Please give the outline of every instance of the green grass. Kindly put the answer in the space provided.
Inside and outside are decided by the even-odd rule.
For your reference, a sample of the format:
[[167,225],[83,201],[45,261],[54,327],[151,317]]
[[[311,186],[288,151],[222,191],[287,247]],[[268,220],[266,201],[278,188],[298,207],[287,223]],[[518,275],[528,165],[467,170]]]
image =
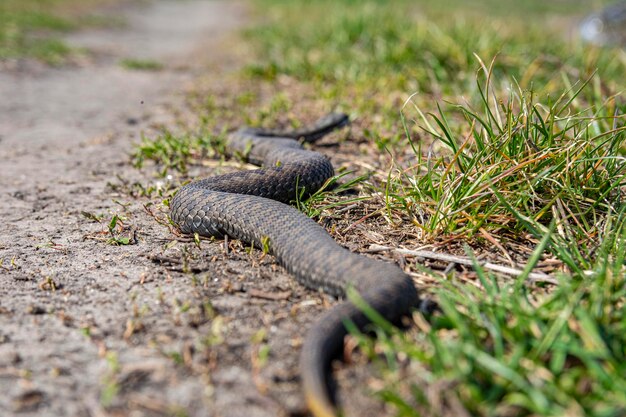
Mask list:
[[101,25],[109,23],[95,17],[84,16],[78,22],[77,15],[73,10],[79,7],[82,11],[85,7],[96,5],[98,0],[1,0],[0,5],[0,60],[12,58],[32,57],[50,64],[59,64],[65,61],[70,54],[76,52],[59,38],[60,35],[87,25]]
[[[625,251],[624,154],[626,147],[625,91],[626,55],[621,49],[600,49],[584,45],[569,34],[569,27],[588,11],[583,1],[473,2],[470,11],[465,2],[354,1],[299,1],[257,0],[267,22],[247,33],[260,59],[247,67],[246,76],[276,86],[276,93],[295,101],[280,85],[297,85],[305,101],[349,111],[355,120],[352,135],[370,140],[373,151],[360,156],[375,165],[354,202],[366,202],[386,220],[391,241],[397,229],[416,237],[404,245],[441,244],[440,252],[465,244],[466,256],[495,255],[503,265],[513,260],[524,273],[514,280],[488,274],[477,263],[472,271],[435,271],[410,263],[413,274],[436,284],[431,289],[443,312],[418,320],[420,330],[405,334],[379,322],[376,340],[358,335],[362,347],[378,362],[384,387],[376,393],[402,416],[437,415],[570,415],[612,416],[626,414],[626,334],[624,264]],[[341,204],[337,197],[317,193],[313,202],[301,205],[310,215],[331,214]],[[558,286],[531,285],[527,274],[539,265],[559,280]]]
[[[415,111],[417,122],[441,145],[435,158],[424,158],[415,142],[416,160],[387,183],[387,211],[411,220],[426,235],[455,235],[471,242],[481,229],[503,242],[512,241],[529,246],[527,234],[538,244],[522,266],[525,273],[512,282],[504,283],[475,265],[474,273],[480,284],[461,284],[454,276],[425,272],[440,282],[436,295],[443,314],[432,317],[426,333],[406,336],[393,331],[375,342],[362,337],[362,346],[370,352],[384,347],[386,358],[408,357],[413,378],[399,378],[397,372],[383,371],[387,387],[378,392],[382,399],[397,407],[399,416],[436,415],[438,405],[429,401],[429,384],[449,396],[471,415],[620,415],[626,412],[626,362],[624,257],[626,250],[624,190],[625,183],[623,154],[626,138],[626,126],[622,108],[614,108],[612,100],[595,97],[582,98],[589,86],[581,82],[550,104],[534,102],[529,93],[513,90],[491,105],[486,98],[479,110],[466,105],[452,106],[448,112],[438,109],[427,116],[421,109],[406,107],[405,112]],[[528,273],[546,255],[561,262],[561,272],[553,271],[560,284],[546,291],[526,283]],[[455,129],[453,121],[457,113],[464,118]]]
[[13,1],[3,1],[0,5],[0,59],[12,58],[24,56],[32,56],[50,63],[58,63],[70,52],[70,48],[58,39],[45,34],[63,33],[75,28],[75,24],[69,20],[55,15],[48,12],[44,6],[50,6],[45,2],[27,0],[23,2]]
[[[563,275],[559,284],[548,296],[536,296],[524,285],[523,278],[514,283],[502,285],[475,266],[482,288],[450,282],[443,283],[437,293],[442,315],[431,320],[421,333],[404,334],[396,330],[387,332],[379,331],[377,341],[360,336],[361,346],[379,363],[386,386],[377,393],[381,399],[395,406],[400,416],[437,415],[456,415],[454,409],[442,413],[437,410],[443,405],[431,399],[445,397],[443,408],[457,406],[471,415],[546,415],[612,416],[621,415],[626,411],[626,354],[624,350],[625,310],[623,305],[625,290],[623,269],[624,237],[623,219],[617,217],[615,223],[623,225],[600,247],[600,254],[585,279]],[[400,375],[398,357],[410,362]],[[382,364],[374,349],[390,360]],[[622,257],[613,258],[614,253],[621,253]]]
[[133,164],[136,168],[142,168],[146,161],[152,161],[160,167],[160,176],[165,177],[172,170],[183,174],[187,173],[190,164],[199,163],[203,158],[219,156],[223,154],[223,136],[215,135],[203,129],[199,134],[175,133],[169,130],[165,130],[155,138],[142,136],[142,140],[135,148],[131,156]]
[[359,123],[365,123],[365,134],[371,139],[386,143],[406,142],[398,114],[403,102],[412,93],[419,93],[415,98],[419,104],[461,97],[475,100],[479,97],[475,80],[479,65],[476,55],[488,62],[496,56],[492,78],[501,84],[498,89],[507,88],[513,77],[522,89],[531,89],[537,94],[552,94],[558,96],[567,87],[563,82],[563,75],[573,79],[585,79],[598,69],[598,80],[607,83],[605,87],[614,91],[626,64],[625,52],[585,48],[581,43],[568,41],[568,27],[557,27],[542,17],[545,10],[537,10],[522,21],[517,17],[484,16],[477,13],[478,5],[469,15],[461,2],[452,2],[443,14],[442,9],[427,2],[361,2],[358,7],[347,1],[289,2],[268,0],[259,2],[259,9],[272,16],[268,23],[250,31],[249,38],[259,52],[257,62],[249,66],[247,71],[251,77],[275,82],[286,76],[307,85],[329,104],[348,111]]
[[131,70],[150,71],[158,71],[163,69],[163,64],[157,61],[145,59],[129,58],[120,61],[120,65],[124,68]]

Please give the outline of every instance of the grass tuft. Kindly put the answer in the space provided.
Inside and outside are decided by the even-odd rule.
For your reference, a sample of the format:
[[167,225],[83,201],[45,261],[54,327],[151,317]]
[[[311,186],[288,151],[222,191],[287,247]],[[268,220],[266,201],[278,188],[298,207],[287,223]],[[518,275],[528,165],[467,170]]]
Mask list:
[[[547,296],[535,296],[527,287],[513,283],[501,285],[476,263],[474,267],[481,279],[482,288],[445,281],[437,292],[442,314],[431,319],[424,334],[407,334],[396,331],[390,332],[379,341],[360,337],[366,352],[379,352],[384,349],[385,357],[406,358],[410,363],[402,378],[385,361],[383,375],[386,386],[378,393],[381,399],[396,407],[400,416],[432,415],[436,414],[455,415],[461,410],[469,415],[572,415],[599,416],[622,415],[626,410],[626,365],[625,336],[626,318],[624,304],[626,289],[623,271],[623,254],[626,249],[624,223],[622,219],[612,239],[604,241],[599,251],[603,254],[597,259],[589,273],[576,277],[561,276],[559,285]],[[622,254],[621,263],[616,263],[615,253]],[[373,356],[374,361],[382,362],[380,357]]]
[[391,179],[388,185],[389,203],[394,210],[400,210],[428,235],[449,234],[472,236],[483,230],[492,233],[517,235],[527,231],[539,239],[544,235],[550,222],[556,222],[557,228],[553,244],[569,249],[573,261],[587,267],[603,235],[607,219],[622,211],[623,189],[626,182],[623,152],[626,147],[626,119],[623,105],[617,105],[614,97],[604,98],[586,94],[591,78],[564,91],[554,102],[540,103],[532,91],[525,91],[513,83],[506,97],[500,97],[490,89],[491,81],[488,77],[484,85],[477,88],[482,102],[476,107],[465,104],[451,105],[445,110],[438,106],[436,112],[427,113],[417,106],[407,106],[402,115],[412,112],[421,131],[435,139],[425,153],[420,141],[408,136],[415,156],[407,167],[399,167],[397,176]]
[[142,135],[142,142],[135,147],[132,156],[132,161],[135,167],[139,168],[143,167],[145,161],[150,160],[160,165],[160,176],[165,177],[171,169],[186,175],[190,163],[199,161],[206,157],[223,154],[223,137],[219,135],[215,135],[207,133],[195,134],[175,134],[169,130],[165,130],[156,138],[150,138]]
[[126,69],[132,70],[147,71],[159,71],[163,69],[163,64],[157,61],[145,59],[129,58],[120,61],[120,66]]

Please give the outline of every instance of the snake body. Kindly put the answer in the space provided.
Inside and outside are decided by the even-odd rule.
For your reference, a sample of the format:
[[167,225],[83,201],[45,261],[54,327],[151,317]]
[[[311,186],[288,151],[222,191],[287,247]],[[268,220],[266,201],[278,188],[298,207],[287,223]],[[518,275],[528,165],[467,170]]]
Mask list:
[[[302,195],[314,193],[335,173],[330,160],[322,154],[304,149],[298,139],[313,142],[332,130],[348,123],[347,115],[331,113],[307,129],[286,132],[245,128],[228,136],[226,147],[230,154],[244,154],[250,162],[265,167],[257,170],[236,172],[195,181],[182,187],[171,201],[171,218],[183,233],[220,237],[226,235],[269,250],[297,281],[309,288],[323,291],[342,298],[349,287],[353,287],[368,304],[385,318],[393,322],[409,312],[418,302],[418,294],[410,277],[394,264],[374,260],[351,252],[337,244],[322,226],[288,204]],[[304,395],[311,412],[318,417],[335,416],[337,412],[334,392],[331,388],[330,363],[342,350],[346,331],[344,320],[350,320],[360,329],[369,323],[363,312],[346,300],[323,314],[309,329],[301,351],[300,368]]]

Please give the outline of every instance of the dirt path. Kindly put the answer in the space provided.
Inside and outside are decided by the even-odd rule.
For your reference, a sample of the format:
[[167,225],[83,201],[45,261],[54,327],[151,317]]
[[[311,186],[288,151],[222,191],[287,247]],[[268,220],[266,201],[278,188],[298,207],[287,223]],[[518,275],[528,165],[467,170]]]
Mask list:
[[[220,44],[243,23],[243,5],[225,1],[158,1],[114,11],[121,14],[126,24],[120,29],[89,30],[73,34],[66,39],[71,45],[90,48],[89,58],[77,66],[54,69],[29,62],[4,68],[0,74],[0,153],[1,164],[0,239],[0,415],[54,415],[59,416],[137,414],[224,415],[215,404],[209,373],[193,369],[186,359],[198,341],[212,329],[208,314],[201,309],[207,296],[186,278],[173,282],[169,274],[151,264],[146,255],[159,248],[168,236],[141,213],[141,205],[134,203],[124,209],[112,201],[123,198],[106,187],[118,175],[133,174],[126,155],[134,138],[153,123],[168,122],[170,114],[166,107],[181,101],[181,92],[197,71],[212,66],[226,70],[217,60],[225,55]],[[112,213],[121,213],[137,228],[138,244],[119,248],[96,239],[106,227],[81,216],[82,211],[101,214],[110,220]],[[118,65],[121,58],[153,59],[165,65],[159,72],[131,71]],[[196,359],[206,368],[207,359]]]
[[[297,360],[302,338],[312,319],[333,300],[303,289],[270,258],[257,251],[248,252],[237,242],[202,242],[200,249],[192,242],[181,242],[143,210],[146,199],[133,197],[109,184],[156,184],[161,180],[130,166],[128,154],[141,132],[153,132],[157,125],[175,126],[177,110],[184,109],[184,93],[198,74],[214,74],[216,84],[240,65],[228,50],[246,18],[245,7],[239,2],[194,0],[180,1],[155,0],[108,11],[122,15],[125,25],[121,28],[81,31],[66,37],[69,43],[91,51],[79,64],[56,69],[29,62],[10,63],[0,69],[0,218],[0,405],[0,415],[41,416],[273,416],[306,414],[299,386]],[[343,387],[349,409],[356,404],[355,416],[379,415],[380,409],[369,404],[361,386],[367,374],[353,367],[347,375],[356,394]],[[136,244],[118,247],[108,243],[107,223],[116,214]],[[164,64],[161,71],[133,71],[118,65],[123,58],[151,60]],[[154,263],[155,258],[172,259],[172,263]],[[83,213],[101,217],[100,223]]]

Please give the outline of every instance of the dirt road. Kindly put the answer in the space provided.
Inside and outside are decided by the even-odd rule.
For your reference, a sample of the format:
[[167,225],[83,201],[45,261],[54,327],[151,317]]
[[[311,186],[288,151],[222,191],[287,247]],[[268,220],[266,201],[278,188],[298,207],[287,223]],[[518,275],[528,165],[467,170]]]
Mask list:
[[[160,225],[143,209],[145,201],[119,189],[134,182],[153,185],[161,181],[149,170],[139,171],[130,165],[128,153],[143,132],[154,134],[156,126],[173,126],[184,110],[184,93],[201,73],[219,85],[223,75],[238,70],[240,64],[228,49],[246,21],[246,6],[236,1],[155,0],[106,10],[124,23],[121,27],[83,30],[67,36],[66,42],[89,51],[77,62],[56,69],[29,61],[3,63],[0,74],[0,266],[0,416],[42,416],[276,416],[305,414],[297,367],[299,348],[307,327],[332,299],[303,289],[271,259],[258,251],[249,252],[237,242],[202,242],[201,247],[177,239],[168,228]],[[116,214],[132,244],[120,246],[109,244],[108,223]],[[342,390],[361,416],[379,415],[380,410],[368,404],[366,395],[350,394],[344,385]],[[119,65],[122,59],[148,60],[163,65],[160,71],[137,71]],[[346,379],[364,382],[363,376]]]
[[[126,154],[139,133],[155,123],[166,123],[171,117],[168,108],[181,101],[185,84],[193,81],[195,73],[210,66],[221,71],[228,70],[216,60],[225,55],[220,43],[244,23],[242,4],[224,1],[156,1],[107,11],[124,20],[122,28],[80,31],[67,37],[69,45],[88,48],[89,54],[78,64],[55,69],[31,62],[8,63],[0,73],[0,192],[0,261],[0,415],[74,416],[83,415],[174,415],[235,415],[223,410],[230,401],[243,405],[242,394],[219,396],[222,404],[216,403],[213,375],[208,376],[209,358],[203,358],[201,339],[218,327],[204,308],[207,293],[191,284],[189,276],[174,280],[163,268],[158,269],[146,258],[170,237],[142,214],[139,202],[122,208],[114,202],[123,198],[106,186],[118,176],[135,175]],[[137,228],[138,244],[119,248],[97,238],[106,227],[83,216],[81,212],[97,213],[108,219],[118,212]],[[150,60],[163,64],[161,71],[133,71],[118,65],[123,58]],[[251,385],[250,374],[226,369],[225,379]],[[277,410],[263,403],[261,415],[275,415]],[[187,361],[192,351],[198,351],[197,366]],[[255,400],[255,386],[247,396]],[[255,415],[253,406],[245,409]]]

